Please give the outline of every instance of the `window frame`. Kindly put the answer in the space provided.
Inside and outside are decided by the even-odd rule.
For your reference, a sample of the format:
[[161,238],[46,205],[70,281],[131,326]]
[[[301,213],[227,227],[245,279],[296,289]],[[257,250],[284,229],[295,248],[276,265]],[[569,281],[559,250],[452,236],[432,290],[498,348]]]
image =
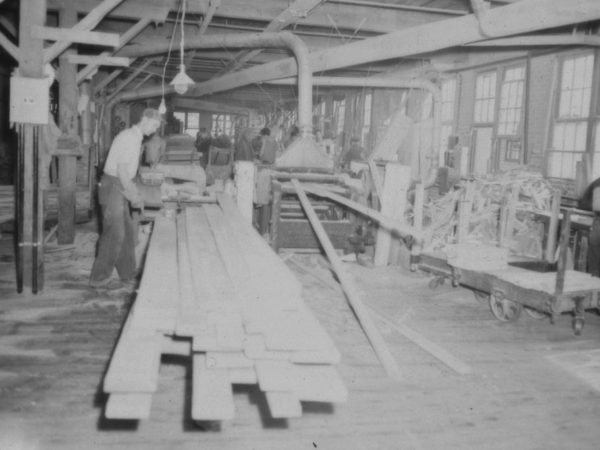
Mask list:
[[[584,157],[586,153],[592,153],[595,167],[600,159],[600,148],[596,149],[594,138],[599,119],[598,88],[597,84],[599,80],[599,56],[598,51],[586,49],[566,52],[557,56],[557,86],[552,95],[552,120],[548,132],[547,140],[548,144],[545,150],[545,162],[544,166],[546,176],[550,178],[572,182],[576,180],[577,176],[576,166]],[[589,104],[587,108],[587,116],[576,117],[562,116],[560,111],[563,92],[564,65],[567,60],[580,58],[592,56],[593,60],[591,65],[592,69],[590,84]],[[555,149],[555,140],[557,125],[567,125],[569,124],[580,124],[585,126],[583,147],[581,151],[573,150]],[[566,177],[564,173],[557,174],[551,171],[553,162],[553,158],[556,154],[579,155],[579,158],[575,157],[571,162],[571,175]],[[574,134],[573,138],[576,142],[577,138]],[[560,166],[564,169],[563,162]]]

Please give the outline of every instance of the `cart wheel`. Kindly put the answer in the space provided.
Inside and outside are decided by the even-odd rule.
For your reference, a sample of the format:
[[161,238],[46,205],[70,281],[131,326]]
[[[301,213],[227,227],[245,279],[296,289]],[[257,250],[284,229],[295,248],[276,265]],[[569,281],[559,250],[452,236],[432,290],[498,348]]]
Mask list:
[[431,279],[428,285],[430,289],[435,289],[439,286],[443,284],[445,280],[444,277],[435,277]]
[[581,335],[584,325],[584,319],[582,318],[574,318],[572,324],[575,335],[577,336]]
[[478,302],[483,304],[489,302],[489,299],[490,295],[482,291],[474,290],[473,289],[473,293],[475,297],[475,298]]
[[503,295],[494,294],[490,295],[489,300],[490,309],[493,315],[501,322],[512,322],[518,319],[523,309],[521,304],[507,299],[502,296]]
[[536,310],[531,308],[525,307],[525,311],[528,315],[534,319],[539,320],[540,320],[545,318],[549,316],[544,312]]

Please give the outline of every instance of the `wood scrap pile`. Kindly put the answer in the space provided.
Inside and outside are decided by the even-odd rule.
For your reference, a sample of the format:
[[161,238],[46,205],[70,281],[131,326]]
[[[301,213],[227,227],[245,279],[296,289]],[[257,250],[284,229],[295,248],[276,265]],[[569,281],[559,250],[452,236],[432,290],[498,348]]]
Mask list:
[[[509,248],[513,254],[542,258],[543,225],[531,213],[550,214],[553,191],[552,185],[539,174],[523,171],[512,171],[506,173],[479,178],[463,183],[462,188],[449,192],[445,195],[431,200],[425,203],[423,225],[425,251],[443,251],[449,244],[457,244],[461,239],[459,232],[462,224],[464,235],[461,243],[477,243],[499,245]],[[506,226],[504,214],[507,208],[513,211],[510,221],[510,231],[504,229]],[[465,195],[468,186],[471,191],[467,199]]]
[[264,394],[273,418],[299,417],[302,412],[301,401],[344,402],[348,392],[335,367],[341,358],[333,342],[302,301],[300,284],[281,260],[242,217],[231,198],[224,194],[217,194],[218,203],[188,208],[174,219],[160,216],[156,219],[146,258],[144,273],[137,297],[125,324],[104,380],[104,390],[110,394],[105,413],[109,419],[141,419],[149,417],[152,394],[156,391],[161,354],[170,353],[189,356],[193,372],[192,380],[191,418],[198,421],[231,420],[234,415],[232,384],[256,384]]

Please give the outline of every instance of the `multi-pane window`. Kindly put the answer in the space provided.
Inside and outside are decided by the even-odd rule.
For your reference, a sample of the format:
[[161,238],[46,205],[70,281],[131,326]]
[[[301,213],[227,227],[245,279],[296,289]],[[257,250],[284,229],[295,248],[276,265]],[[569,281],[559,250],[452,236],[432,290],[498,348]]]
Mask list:
[[496,71],[495,71],[478,74],[476,81],[474,120],[475,123],[490,123],[494,122],[494,118],[496,95]]
[[506,69],[503,77],[500,96],[500,100],[498,124],[497,134],[501,136],[516,136],[519,134],[522,117],[524,85],[525,81],[525,66],[519,66]]
[[557,116],[555,119],[552,136],[552,145],[548,155],[548,176],[558,178],[575,179],[576,162],[580,161],[586,149],[588,123],[590,112],[592,84],[594,60],[594,55],[590,53],[568,57],[562,61],[560,88],[558,100]]
[[334,100],[334,112],[336,120],[336,134],[340,135],[343,133],[345,118],[345,99],[340,100]]
[[185,112],[179,111],[174,113],[174,117],[179,120],[182,124],[183,129],[183,133],[188,134],[196,139],[197,134],[199,130],[199,113],[195,112]]
[[371,127],[371,121],[372,99],[372,93],[367,93],[364,98],[363,111],[363,123],[361,131],[361,139],[362,145],[367,145],[367,137]]
[[234,135],[234,117],[229,114],[212,114],[211,127],[211,133],[213,136],[226,135],[230,137]]
[[441,120],[442,124],[441,131],[441,148],[443,152],[448,149],[448,140],[454,129],[456,93],[456,88],[457,84],[456,79],[446,79],[442,81],[441,88]]

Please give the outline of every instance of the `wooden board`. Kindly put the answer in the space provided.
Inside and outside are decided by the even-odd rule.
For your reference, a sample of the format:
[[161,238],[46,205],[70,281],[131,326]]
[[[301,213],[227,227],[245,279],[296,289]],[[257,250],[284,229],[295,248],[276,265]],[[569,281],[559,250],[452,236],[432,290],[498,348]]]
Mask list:
[[147,419],[150,417],[152,398],[152,394],[148,393],[112,393],[109,397],[105,407],[105,417],[109,419],[128,420],[136,420]]
[[293,392],[280,391],[273,391],[267,392],[265,394],[271,417],[275,418],[289,418],[300,417],[302,414],[302,407],[297,395]]
[[150,393],[156,390],[158,379],[158,372],[163,341],[163,335],[157,334],[142,336],[122,335],[114,352],[107,372],[104,379],[104,391],[110,393],[118,392],[123,393],[145,392]]
[[231,385],[229,379],[229,373],[227,369],[211,369],[207,368],[205,355],[201,354],[193,354],[193,361],[192,411],[192,419],[200,421],[225,420],[233,419],[235,410]]

